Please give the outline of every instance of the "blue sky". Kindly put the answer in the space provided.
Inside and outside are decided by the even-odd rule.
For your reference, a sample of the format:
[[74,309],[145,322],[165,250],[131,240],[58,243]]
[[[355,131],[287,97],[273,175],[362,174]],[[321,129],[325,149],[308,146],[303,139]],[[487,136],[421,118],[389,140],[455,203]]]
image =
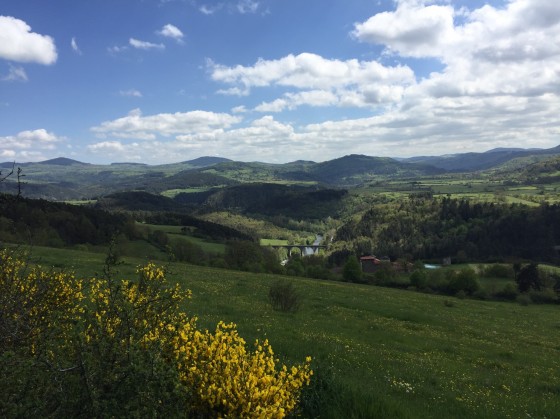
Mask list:
[[322,161],[353,153],[381,156],[435,155],[486,150],[497,147],[553,147],[560,143],[560,2],[545,0],[495,0],[483,1],[427,0],[239,0],[217,1],[191,0],[3,0],[0,6],[0,161],[36,161],[62,156],[93,163],[132,161],[153,164],[177,162],[211,154],[243,161],[287,162],[300,159]]

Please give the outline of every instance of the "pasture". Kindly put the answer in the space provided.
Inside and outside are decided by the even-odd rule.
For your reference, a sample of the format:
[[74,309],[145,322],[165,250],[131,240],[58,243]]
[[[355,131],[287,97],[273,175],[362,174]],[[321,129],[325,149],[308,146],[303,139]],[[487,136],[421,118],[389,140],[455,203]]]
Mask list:
[[[236,323],[240,333],[248,342],[268,338],[279,359],[297,363],[311,354],[316,373],[312,386],[302,397],[303,417],[390,417],[408,418],[457,417],[495,418],[516,417],[556,417],[560,409],[560,312],[558,306],[489,302],[455,298],[363,285],[232,271],[174,263],[168,265],[170,279],[193,291],[193,296],[184,310],[198,317],[200,326],[212,329],[219,320]],[[102,271],[104,254],[35,247],[32,251],[32,262],[74,270],[80,276],[90,276]],[[266,297],[271,284],[279,279],[291,280],[300,296],[301,308],[294,314],[273,311]],[[120,277],[133,279],[135,267],[146,260],[125,257],[118,267]]]

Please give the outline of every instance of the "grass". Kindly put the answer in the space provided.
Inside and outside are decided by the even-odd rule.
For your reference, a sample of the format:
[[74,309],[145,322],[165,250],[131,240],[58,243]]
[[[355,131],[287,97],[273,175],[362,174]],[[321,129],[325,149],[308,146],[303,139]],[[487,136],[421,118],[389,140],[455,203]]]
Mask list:
[[161,192],[161,195],[171,198],[173,198],[180,193],[194,193],[205,192],[209,190],[213,189],[213,187],[197,187],[199,188],[192,187],[194,188],[173,189],[171,189]]
[[201,247],[204,252],[214,254],[224,254],[225,252],[226,246],[222,243],[215,242],[190,235],[188,230],[183,233],[182,226],[160,225],[138,223],[138,225],[154,230],[160,230],[168,234],[170,239],[175,239],[177,238],[188,241]]
[[[314,406],[313,414],[323,417],[400,417],[404,418],[467,417],[555,417],[560,409],[560,319],[557,306],[532,305],[464,300],[379,287],[297,278],[290,278],[301,298],[301,308],[295,314],[273,311],[268,302],[268,288],[280,277],[179,264],[171,264],[169,278],[192,290],[194,295],[185,308],[190,313],[196,314],[202,327],[213,328],[219,320],[237,323],[240,334],[249,342],[268,337],[278,357],[291,363],[300,361],[307,355],[313,356],[316,373],[313,389],[304,398],[304,406]],[[103,254],[36,247],[33,251],[34,260],[40,259],[43,266],[72,266],[81,275],[90,275],[101,270]],[[123,277],[132,277],[135,268],[143,259],[124,258],[124,264],[118,267]]]
[[288,245],[289,241],[288,240],[274,239],[260,239],[260,244],[263,246],[279,246]]

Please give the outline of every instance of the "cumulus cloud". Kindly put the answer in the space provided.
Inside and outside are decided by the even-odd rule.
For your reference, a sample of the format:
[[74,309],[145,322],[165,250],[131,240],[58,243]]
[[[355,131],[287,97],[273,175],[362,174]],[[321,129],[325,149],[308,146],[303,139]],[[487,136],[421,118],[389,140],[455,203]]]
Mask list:
[[43,151],[49,150],[51,151],[56,149],[56,144],[61,142],[63,139],[44,129],[39,129],[35,130],[29,130],[20,132],[16,135],[0,137],[0,155],[12,158],[26,158],[37,159],[43,157]]
[[241,121],[241,118],[223,113],[218,113],[203,111],[179,112],[171,114],[165,113],[147,116],[143,116],[139,109],[135,109],[126,116],[112,121],[107,121],[96,127],[92,127],[92,131],[102,136],[111,136],[144,139],[146,138],[151,139],[155,136],[166,136],[186,134],[197,132],[207,132],[219,129],[227,128]]
[[19,19],[9,16],[0,16],[0,58],[12,61],[25,63],[27,62],[48,65],[54,64],[57,59],[56,47],[54,41],[50,36],[37,34],[31,31],[31,27],[25,22]]
[[24,82],[28,81],[28,78],[26,73],[23,67],[18,66],[10,65],[8,74],[1,78],[2,80],[7,81],[20,81]]
[[173,39],[180,43],[184,42],[183,41],[184,35],[180,29],[175,26],[171,24],[165,24],[161,30],[157,32],[159,35]]
[[207,65],[213,80],[232,85],[229,89],[221,89],[217,93],[233,95],[248,95],[251,89],[257,87],[280,86],[302,90],[298,92],[289,92],[274,101],[260,104],[255,110],[263,112],[279,112],[286,109],[294,109],[300,105],[319,106],[355,106],[362,107],[390,103],[400,99],[405,87],[416,83],[413,71],[407,66],[387,67],[375,61],[341,60],[327,59],[315,54],[303,53],[296,56],[290,55],[277,60],[258,60],[255,65],[248,67],[242,66],[228,67],[209,61]]
[[327,59],[312,53],[303,53],[296,56],[291,54],[278,60],[266,60],[260,59],[251,67],[240,66],[230,67],[217,64],[211,61],[207,63],[213,80],[225,83],[238,85],[248,88],[276,85],[308,89],[313,88],[328,88],[382,81],[389,82],[410,83],[414,81],[413,71],[407,66],[386,67],[375,61],[359,61],[355,59],[344,61],[333,59]]
[[[143,156],[144,161],[172,162],[180,160],[179,156],[219,155],[239,160],[289,161],[304,158],[325,160],[352,153],[386,156],[405,156],[480,151],[495,147],[551,147],[557,145],[560,132],[560,2],[545,0],[514,0],[472,9],[457,9],[448,0],[397,0],[393,10],[378,14],[355,25],[351,35],[356,41],[380,45],[385,49],[380,61],[329,59],[316,54],[306,53],[267,60],[262,59],[249,66],[227,66],[208,61],[207,67],[210,77],[222,86],[218,93],[245,96],[260,88],[260,93],[279,92],[251,109],[241,106],[232,109],[230,114],[201,113],[167,114],[144,116],[137,110],[126,117],[104,123],[92,130],[100,136],[119,138],[123,155]],[[288,122],[280,112],[296,109],[301,106],[361,108],[360,115],[370,108],[375,111],[366,117],[351,117],[311,124]],[[438,63],[437,69],[429,73],[417,74],[407,65],[383,65],[388,56],[394,62]],[[250,111],[265,112],[265,116],[249,121]],[[142,138],[151,140],[137,143],[132,141]]]
[[429,55],[436,56],[443,54],[443,47],[451,41],[455,34],[453,25],[454,9],[450,6],[433,5],[425,6],[416,2],[400,2],[396,11],[392,12],[382,12],[371,17],[365,22],[356,24],[353,34],[359,40],[376,44],[386,45],[389,50],[404,55],[416,57],[421,57]]
[[129,40],[129,44],[133,47],[138,49],[147,50],[157,49],[161,50],[165,49],[165,45],[161,44],[162,43],[158,44],[145,41],[138,40],[134,38],[130,38]]

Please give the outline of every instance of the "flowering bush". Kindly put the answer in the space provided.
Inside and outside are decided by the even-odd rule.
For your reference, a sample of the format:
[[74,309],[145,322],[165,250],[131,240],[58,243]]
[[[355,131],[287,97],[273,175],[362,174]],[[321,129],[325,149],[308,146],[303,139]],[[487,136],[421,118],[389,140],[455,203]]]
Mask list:
[[256,342],[253,350],[249,350],[233,324],[219,323],[214,333],[197,329],[196,318],[190,318],[179,308],[190,296],[190,292],[167,283],[165,270],[150,263],[138,268],[139,279],[135,282],[114,280],[110,275],[85,281],[76,279],[69,273],[27,268],[21,259],[4,250],[0,252],[0,318],[2,373],[6,378],[1,385],[0,416],[52,415],[59,416],[142,416],[283,417],[296,408],[302,387],[309,384],[311,373],[309,356],[302,366],[280,366],[268,341]]

